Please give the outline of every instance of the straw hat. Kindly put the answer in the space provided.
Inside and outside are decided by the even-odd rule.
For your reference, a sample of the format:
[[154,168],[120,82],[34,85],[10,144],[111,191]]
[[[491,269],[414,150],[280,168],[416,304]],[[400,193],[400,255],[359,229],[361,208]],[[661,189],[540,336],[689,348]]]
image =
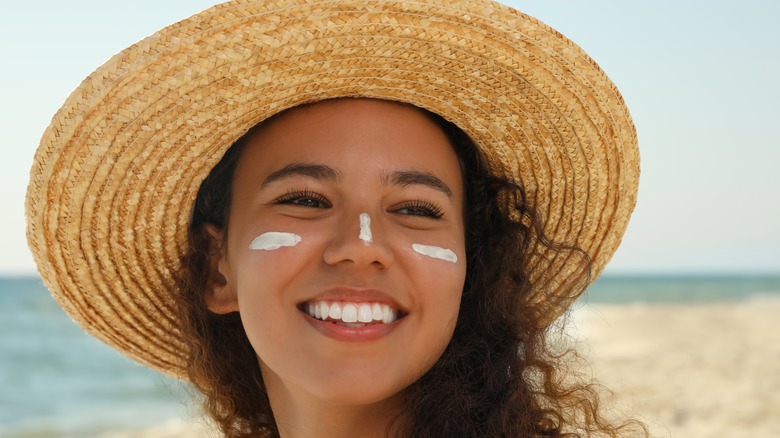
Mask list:
[[[494,172],[520,180],[542,217],[545,229],[553,241],[579,245],[593,260],[594,279],[616,250],[635,202],[639,170],[635,129],[619,92],[591,58],[557,31],[511,8],[485,0],[239,0],[219,5],[165,28],[117,54],[83,81],[59,110],[45,132],[34,159],[26,200],[27,238],[44,282],[68,314],[89,332],[140,363],[179,376],[185,359],[174,318],[172,295],[186,245],[189,218],[200,183],[232,143],[255,124],[286,108],[328,98],[361,96],[407,102],[442,115],[465,130],[484,151]],[[570,285],[581,283],[582,273],[572,255],[541,251],[531,260],[538,302],[547,309],[550,322],[570,304]]]

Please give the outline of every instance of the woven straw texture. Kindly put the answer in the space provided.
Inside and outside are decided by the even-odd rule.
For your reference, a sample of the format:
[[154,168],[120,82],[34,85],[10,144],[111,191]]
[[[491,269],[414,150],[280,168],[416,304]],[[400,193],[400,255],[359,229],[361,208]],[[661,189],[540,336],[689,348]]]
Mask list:
[[[521,180],[542,217],[546,231],[553,241],[578,245],[592,257],[595,278],[617,248],[635,202],[639,173],[636,133],[620,93],[590,57],[555,30],[506,6],[482,0],[389,1],[383,0],[243,0],[222,4],[168,27],[117,54],[83,81],[62,106],[45,132],[34,160],[26,199],[27,237],[44,282],[66,311],[90,333],[139,362],[172,375],[180,375],[184,359],[174,317],[172,296],[186,241],[188,221],[199,185],[231,144],[253,125],[286,108],[327,98],[363,96],[407,102],[442,115],[465,130],[486,153],[495,172]],[[565,295],[583,279],[577,256],[540,250],[532,261],[537,300],[552,320],[571,303]]]

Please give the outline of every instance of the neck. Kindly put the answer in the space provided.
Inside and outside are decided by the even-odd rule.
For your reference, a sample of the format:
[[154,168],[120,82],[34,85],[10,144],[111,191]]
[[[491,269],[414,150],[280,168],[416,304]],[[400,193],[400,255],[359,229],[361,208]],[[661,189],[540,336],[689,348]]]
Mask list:
[[401,421],[395,421],[401,411],[403,402],[403,393],[396,394],[388,399],[373,403],[363,404],[355,404],[324,400],[309,393],[304,389],[285,385],[270,373],[263,373],[269,399],[273,413],[281,438],[330,438],[350,436],[357,436],[369,438],[380,438],[397,435]]

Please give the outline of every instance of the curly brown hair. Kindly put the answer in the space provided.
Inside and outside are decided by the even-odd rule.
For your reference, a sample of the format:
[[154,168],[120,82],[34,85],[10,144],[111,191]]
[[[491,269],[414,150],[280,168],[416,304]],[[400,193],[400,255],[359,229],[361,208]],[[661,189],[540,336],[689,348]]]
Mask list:
[[[549,344],[547,316],[533,300],[534,285],[529,279],[528,259],[535,243],[579,257],[582,269],[581,285],[587,284],[590,262],[584,251],[547,241],[539,220],[520,185],[491,173],[479,149],[461,129],[437,115],[423,110],[446,134],[459,159],[464,182],[467,272],[456,328],[449,344],[435,365],[408,389],[404,413],[395,420],[406,437],[562,437],[647,435],[643,425],[633,420],[618,425],[605,419],[600,413],[598,392],[592,384],[566,379],[569,358],[578,356],[571,348],[560,353]],[[234,171],[245,143],[257,126],[234,144],[201,185],[190,223],[188,250],[179,282],[181,296],[177,299],[181,332],[188,348],[187,378],[203,396],[203,408],[228,438],[279,436],[265,388],[256,354],[249,343],[237,312],[221,315],[210,312],[203,297],[212,273],[210,261],[211,240],[204,226],[211,223],[226,235]],[[572,289],[571,298],[581,293],[582,286]]]

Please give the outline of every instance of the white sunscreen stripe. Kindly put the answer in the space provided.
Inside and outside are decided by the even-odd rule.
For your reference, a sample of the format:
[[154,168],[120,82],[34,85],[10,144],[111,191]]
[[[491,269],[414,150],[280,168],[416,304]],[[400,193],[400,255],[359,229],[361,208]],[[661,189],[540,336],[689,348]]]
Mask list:
[[424,245],[416,243],[412,245],[412,249],[416,252],[423,255],[434,258],[450,262],[452,263],[456,263],[458,259],[456,254],[452,250],[438,247],[434,246]]
[[302,240],[300,236],[292,233],[282,232],[268,232],[260,235],[253,240],[249,246],[250,249],[255,250],[275,250],[284,247],[291,247],[297,245]]
[[366,213],[361,213],[359,217],[360,227],[359,239],[367,243],[372,242],[372,234],[370,226],[370,216]]

